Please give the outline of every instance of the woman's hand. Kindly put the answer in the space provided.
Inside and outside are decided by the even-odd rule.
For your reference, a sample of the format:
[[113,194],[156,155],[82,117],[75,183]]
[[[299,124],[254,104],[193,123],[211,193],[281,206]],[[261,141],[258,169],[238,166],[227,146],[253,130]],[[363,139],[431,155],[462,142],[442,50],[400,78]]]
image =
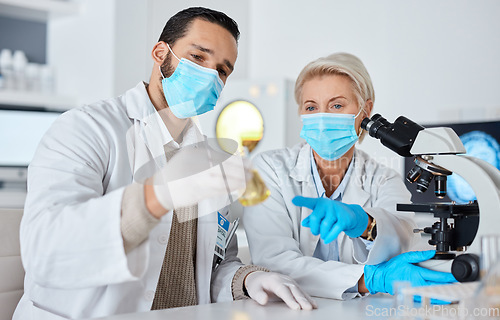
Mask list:
[[342,230],[350,237],[355,238],[361,236],[367,228],[369,220],[368,215],[360,205],[348,204],[326,198],[310,198],[297,196],[292,199],[293,205],[306,207],[314,211],[302,221],[302,226],[309,227],[314,235],[320,234],[321,239],[327,244],[336,239]]
[[413,286],[439,285],[457,282],[451,273],[435,271],[415,265],[417,263],[431,259],[435,254],[435,250],[429,250],[427,251],[414,251],[401,254],[377,265],[366,265],[364,268],[364,279],[365,285],[368,291],[373,294],[380,292],[394,294],[393,284],[398,281],[410,281]]

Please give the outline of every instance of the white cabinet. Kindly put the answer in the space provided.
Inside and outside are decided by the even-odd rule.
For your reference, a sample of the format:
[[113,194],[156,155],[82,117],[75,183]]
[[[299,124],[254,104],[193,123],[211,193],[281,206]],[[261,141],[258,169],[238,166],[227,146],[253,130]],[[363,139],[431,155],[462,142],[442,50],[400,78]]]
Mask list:
[[62,111],[70,109],[78,105],[76,97],[52,95],[35,92],[12,91],[0,90],[0,106],[2,105],[12,107],[22,107],[45,108]]
[[80,4],[76,2],[56,0],[0,0],[0,14],[3,16],[36,21],[47,21],[50,19],[74,15],[79,13],[80,9]]
[[[50,104],[58,108],[69,102],[68,108],[114,97],[133,87],[141,80],[148,81],[151,69],[149,52],[153,46],[146,39],[149,25],[148,16],[149,0],[0,0],[0,16],[45,21],[47,26],[46,49],[46,62],[54,68],[56,97],[37,97],[23,92],[14,99],[16,105],[22,105],[24,96],[27,104],[39,99],[45,104]],[[0,93],[0,103],[7,100],[12,101],[10,93]],[[161,29],[154,32],[160,35]]]
[[[0,15],[6,17],[48,23],[50,20],[76,16],[79,14],[81,6],[80,2],[56,0],[0,0]],[[61,96],[54,94],[45,94],[37,92],[9,91],[2,89],[0,92],[0,106],[46,108],[60,110],[65,110],[76,106],[78,102],[76,97],[66,96]]]
[[[81,2],[57,0],[0,0],[0,16],[19,20],[41,22],[47,24],[47,30],[53,21],[71,20],[77,18],[80,14]],[[63,95],[38,92],[24,91],[19,91],[0,89],[0,108],[5,107],[15,109],[28,110],[34,108],[40,108],[63,111],[69,109],[78,105],[78,98],[74,95]],[[26,193],[23,181],[26,179],[26,167],[21,164],[14,164],[10,167],[7,163],[7,166],[0,166],[0,207],[5,208],[22,208],[24,204]],[[46,48],[48,57],[53,52],[54,48],[47,44]],[[11,136],[0,135],[0,143],[11,138]],[[17,29],[13,28],[12,30],[8,30],[15,38]],[[51,36],[47,33],[47,38],[43,40],[48,44]],[[42,136],[37,134],[31,138],[38,139]],[[31,147],[24,146],[25,150],[33,151]],[[5,154],[0,156],[2,161],[6,159]],[[57,61],[53,61],[53,65],[57,67]],[[19,32],[17,36],[22,37],[22,32]],[[26,115],[32,114],[32,112],[27,112]]]

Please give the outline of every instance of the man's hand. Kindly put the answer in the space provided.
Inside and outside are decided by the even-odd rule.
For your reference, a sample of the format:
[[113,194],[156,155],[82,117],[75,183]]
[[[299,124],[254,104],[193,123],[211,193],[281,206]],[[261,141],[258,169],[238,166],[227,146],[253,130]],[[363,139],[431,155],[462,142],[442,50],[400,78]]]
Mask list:
[[201,144],[191,146],[184,147],[180,150],[168,161],[166,166],[153,176],[153,187],[156,198],[163,208],[169,210],[189,206],[196,204],[204,199],[231,194],[234,201],[244,192],[246,185],[245,173],[243,160],[237,151],[233,154],[212,148],[207,145]]
[[269,300],[278,298],[284,301],[291,309],[300,310],[311,310],[317,308],[316,304],[308,294],[302,291],[294,280],[287,276],[278,273],[272,272],[255,271],[247,275],[245,279],[244,284],[249,296],[260,304],[265,305]]

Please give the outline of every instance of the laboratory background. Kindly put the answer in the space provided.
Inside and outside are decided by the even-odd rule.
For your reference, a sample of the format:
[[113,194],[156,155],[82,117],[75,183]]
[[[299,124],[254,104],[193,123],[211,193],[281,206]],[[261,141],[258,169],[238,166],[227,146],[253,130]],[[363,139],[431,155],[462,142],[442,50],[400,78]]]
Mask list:
[[[365,63],[373,82],[376,96],[373,113],[379,113],[392,122],[401,114],[426,127],[451,126],[476,155],[484,155],[497,169],[500,165],[500,101],[498,96],[500,68],[500,1],[494,0],[377,0],[332,1],[320,0],[237,0],[176,1],[154,0],[0,0],[0,209],[22,209],[26,194],[26,171],[37,145],[44,133],[56,118],[66,110],[99,100],[118,96],[142,81],[148,81],[152,66],[151,50],[168,18],[184,8],[192,6],[203,6],[222,11],[237,21],[241,31],[238,60],[214,112],[199,117],[200,125],[207,136],[213,137],[221,130],[229,130],[228,126],[242,126],[232,116],[238,109],[248,113],[246,125],[264,129],[261,138],[250,155],[264,151],[293,145],[302,140],[299,136],[301,124],[293,94],[294,82],[303,66],[314,59],[336,52],[348,52],[357,56]],[[359,146],[380,162],[399,171],[403,179],[412,163],[383,146],[378,140],[367,137]],[[250,260],[242,225],[238,231],[243,262]],[[417,214],[418,225],[427,225],[434,218],[425,214]],[[429,201],[413,191],[415,186],[407,185],[416,199]],[[241,206],[236,202],[233,207],[234,215],[241,215]],[[452,192],[449,200],[460,201],[460,192]],[[0,222],[0,232],[6,233],[9,226]],[[2,218],[16,224],[11,218],[2,214]],[[480,132],[479,137],[471,136],[469,132]],[[11,292],[13,288],[7,287],[0,291]]]

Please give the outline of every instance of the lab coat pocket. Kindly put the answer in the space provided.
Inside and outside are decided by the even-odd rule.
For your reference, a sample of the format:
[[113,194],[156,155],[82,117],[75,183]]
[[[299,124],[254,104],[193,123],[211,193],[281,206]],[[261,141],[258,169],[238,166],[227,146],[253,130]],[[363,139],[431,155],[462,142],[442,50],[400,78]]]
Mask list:
[[63,317],[55,314],[43,309],[44,308],[39,307],[32,303],[31,302],[32,306],[32,309],[31,307],[32,313],[31,320],[66,320],[70,318]]

